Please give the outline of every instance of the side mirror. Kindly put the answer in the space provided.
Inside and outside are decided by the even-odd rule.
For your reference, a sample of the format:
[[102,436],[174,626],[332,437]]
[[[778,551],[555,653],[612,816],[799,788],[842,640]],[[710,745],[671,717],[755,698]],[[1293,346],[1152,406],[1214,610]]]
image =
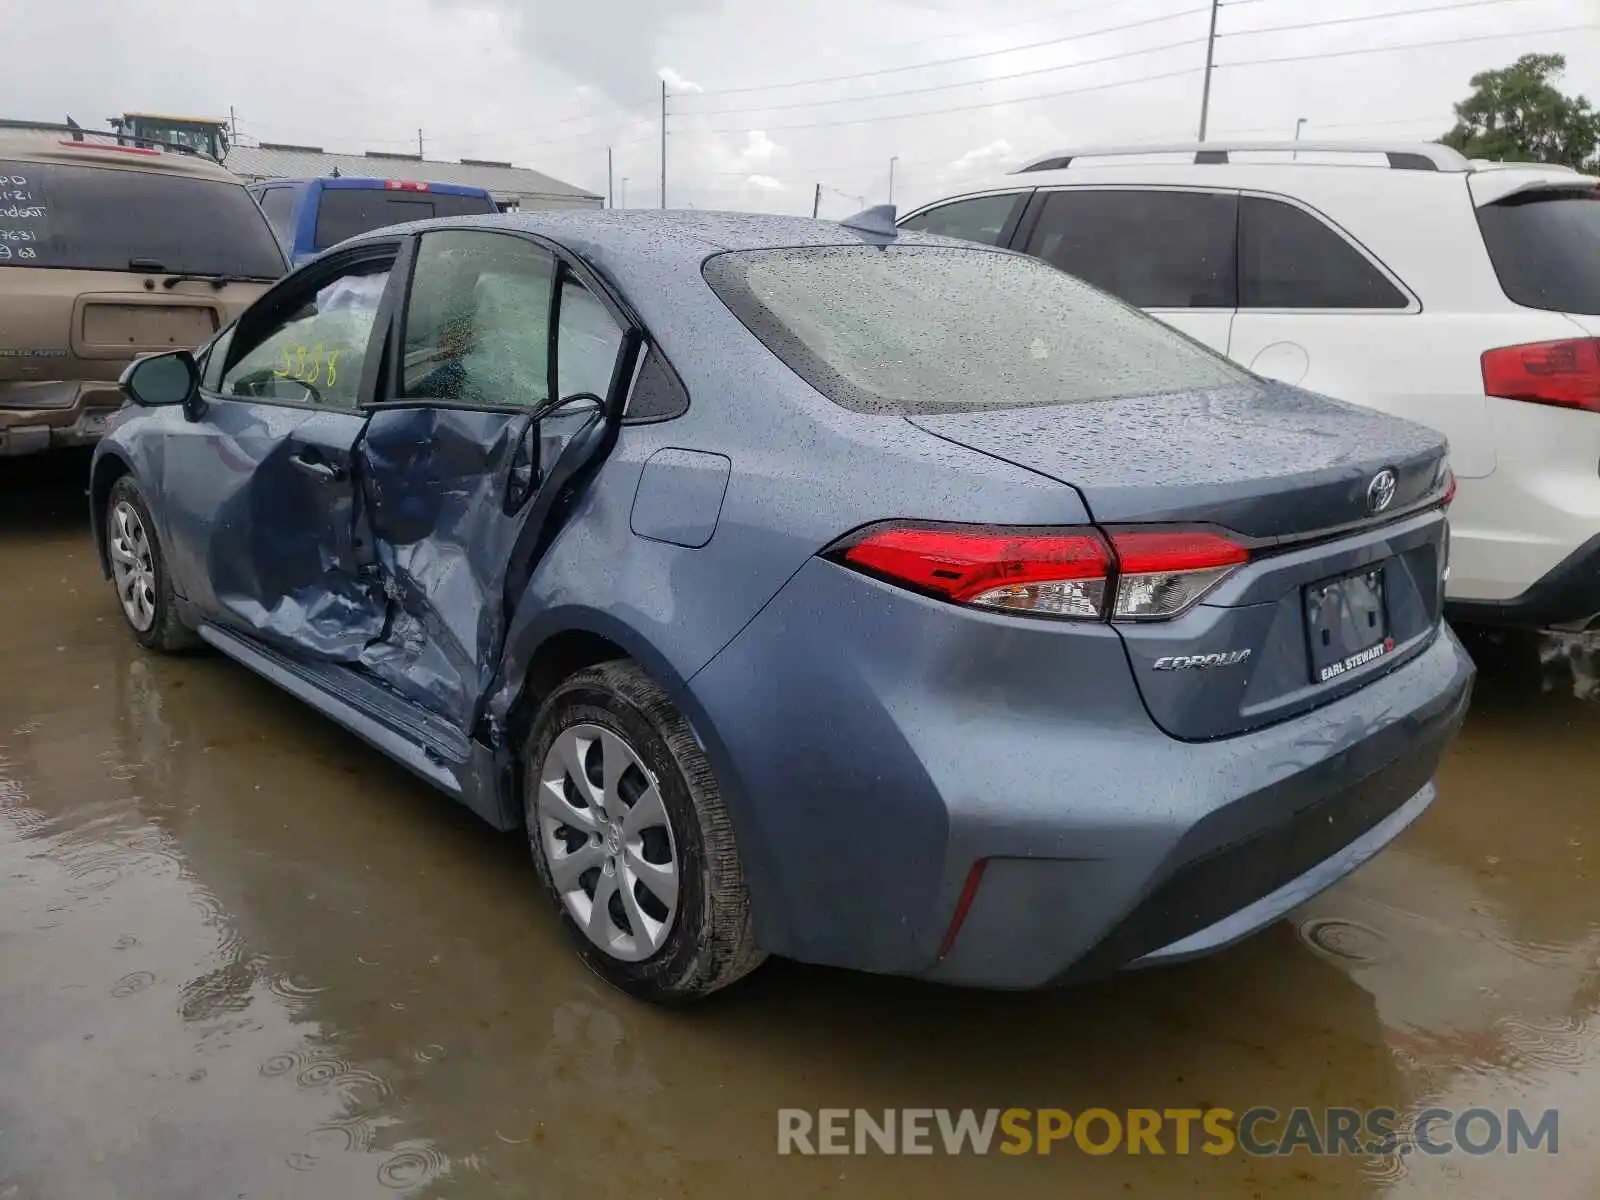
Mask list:
[[185,405],[194,395],[199,385],[199,370],[193,354],[187,350],[178,350],[134,360],[119,377],[119,385],[123,392],[137,404],[146,407]]

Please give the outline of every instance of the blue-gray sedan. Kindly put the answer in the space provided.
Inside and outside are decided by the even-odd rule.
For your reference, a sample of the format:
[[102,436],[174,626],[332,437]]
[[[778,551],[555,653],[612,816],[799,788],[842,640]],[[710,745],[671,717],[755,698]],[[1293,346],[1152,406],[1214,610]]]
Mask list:
[[294,694],[503,829],[525,827],[542,882],[586,963],[612,984],[654,1001],[689,999],[732,982],[768,955],[980,986],[1024,988],[1209,952],[1260,928],[1380,850],[1432,802],[1436,764],[1464,715],[1474,671],[1440,615],[1453,479],[1434,431],[1260,379],[1073,277],[1021,255],[895,230],[881,213],[842,224],[742,215],[604,212],[449,219],[387,229],[345,243],[288,276],[201,350],[141,359],[123,378],[134,404],[96,450],[90,487],[98,548],[134,638],[154,651],[205,643]]

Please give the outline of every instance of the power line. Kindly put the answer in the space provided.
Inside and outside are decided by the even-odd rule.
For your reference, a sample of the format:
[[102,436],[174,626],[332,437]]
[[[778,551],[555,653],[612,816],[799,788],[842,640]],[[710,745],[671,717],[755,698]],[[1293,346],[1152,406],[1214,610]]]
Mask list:
[[[618,148],[655,140],[659,135],[658,130],[653,127],[650,132],[626,139],[600,140],[567,150],[543,152],[543,157],[559,157],[575,154],[598,153],[608,145],[614,148]],[[520,143],[514,148],[524,150],[552,144],[552,142]],[[569,141],[575,138],[595,137],[594,133],[569,136],[555,141]]]
[[[1308,122],[1308,127],[1318,130],[1360,129],[1390,126],[1445,123],[1455,120],[1453,116],[1434,115],[1334,123]],[[1234,136],[1279,131],[1283,130],[1290,122],[1286,120],[1277,124],[1247,128],[1233,127],[1224,131],[1225,136]]]
[[1192,67],[1174,71],[1113,81],[1086,87],[932,110],[828,121],[725,129],[688,129],[684,133],[719,134],[750,132],[775,132],[785,130],[820,128],[892,121],[965,112],[1064,97],[1198,74],[1200,67]]
[[1333,18],[1308,22],[1218,33],[1218,38],[1267,34],[1316,28],[1467,9],[1510,3],[1527,2],[1527,0],[1457,0],[1457,2],[1435,5],[1428,7],[1346,17]]
[[[526,126],[517,126],[518,131],[536,131],[572,123],[621,116],[656,108],[660,99],[653,97],[643,103],[595,110],[589,113],[542,121]],[[357,135],[325,134],[318,135],[326,140],[369,143],[380,145],[409,145],[414,143],[414,137],[390,138]],[[480,130],[469,133],[430,133],[430,140],[456,143],[465,141],[469,146],[481,143],[489,134]],[[240,123],[255,129],[283,129],[284,127],[241,118]],[[556,143],[571,137],[592,137],[597,135],[593,130],[549,140]]]
[[1209,4],[1157,17],[1078,33],[1027,44],[920,63],[835,76],[773,84],[706,90],[701,95],[726,95],[777,90],[840,82],[956,64],[1057,45],[1096,36],[1173,20],[1209,10]]
[[1125,7],[1126,3],[1141,2],[1141,0],[1104,0],[1098,3],[1045,13],[1036,16],[984,27],[980,29],[954,31],[901,42],[885,43],[872,43],[871,48],[877,51],[902,48],[965,37],[973,37],[1023,26],[1041,24],[1066,17],[1113,8]]
[[1011,73],[981,79],[913,88],[871,95],[740,108],[673,113],[673,117],[723,115],[742,113],[779,111],[851,103],[859,103],[968,87],[980,87],[1000,82],[1081,68],[1205,43],[1206,37],[1197,37],[1075,62]]
[[1435,48],[1445,46],[1539,36],[1600,28],[1600,22],[1586,22],[1567,26],[1499,33],[1400,45],[1325,52],[1238,61],[1216,64],[1218,68],[1241,67],[1344,57],[1368,54]]

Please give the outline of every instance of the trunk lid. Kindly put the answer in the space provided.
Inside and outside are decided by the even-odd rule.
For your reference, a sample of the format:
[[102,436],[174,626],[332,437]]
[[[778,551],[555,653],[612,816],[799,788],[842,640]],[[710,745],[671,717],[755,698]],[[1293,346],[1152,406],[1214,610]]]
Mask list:
[[[1442,607],[1446,528],[1439,488],[1445,445],[1443,435],[1414,424],[1278,384],[1253,388],[907,418],[926,431],[1074,486],[1101,527],[1149,523],[1203,524],[1227,528],[1251,546],[1252,557],[1186,612],[1171,620],[1116,622],[1142,695],[1154,721],[1172,736],[1192,740],[1230,736],[1329,703],[1415,656],[1436,635]],[[1393,471],[1393,496],[1375,514],[1370,496],[1376,476]]]
[[1214,523],[1254,539],[1292,539],[1370,519],[1367,490],[1379,471],[1393,470],[1397,486],[1384,512],[1403,511],[1434,491],[1446,440],[1426,427],[1279,384],[1264,383],[1258,387],[1105,400],[1071,405],[1003,409],[907,418],[926,431],[1076,487],[1098,524],[1191,521]]

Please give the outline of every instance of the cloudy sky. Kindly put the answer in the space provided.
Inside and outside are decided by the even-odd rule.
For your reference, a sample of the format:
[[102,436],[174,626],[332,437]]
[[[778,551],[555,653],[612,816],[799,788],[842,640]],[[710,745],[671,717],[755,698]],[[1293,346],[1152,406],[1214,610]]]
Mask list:
[[[0,0],[11,51],[0,77],[0,115],[95,124],[125,109],[223,116],[234,110],[244,138],[316,145],[332,150],[414,150],[419,127],[428,157],[509,159],[604,194],[607,146],[614,148],[616,200],[636,207],[660,202],[660,81],[668,81],[667,203],[809,213],[815,183],[823,184],[822,214],[839,216],[887,196],[890,157],[895,157],[895,198],[903,207],[1055,148],[1195,137],[1210,7],[1207,0],[798,0],[785,4],[696,0],[232,0]],[[1564,52],[1570,61],[1565,86],[1600,103],[1600,0],[1222,0],[1212,98],[1211,135],[1290,136],[1303,116],[1306,137],[1432,137],[1445,130],[1473,72],[1506,64],[1525,51]]]

